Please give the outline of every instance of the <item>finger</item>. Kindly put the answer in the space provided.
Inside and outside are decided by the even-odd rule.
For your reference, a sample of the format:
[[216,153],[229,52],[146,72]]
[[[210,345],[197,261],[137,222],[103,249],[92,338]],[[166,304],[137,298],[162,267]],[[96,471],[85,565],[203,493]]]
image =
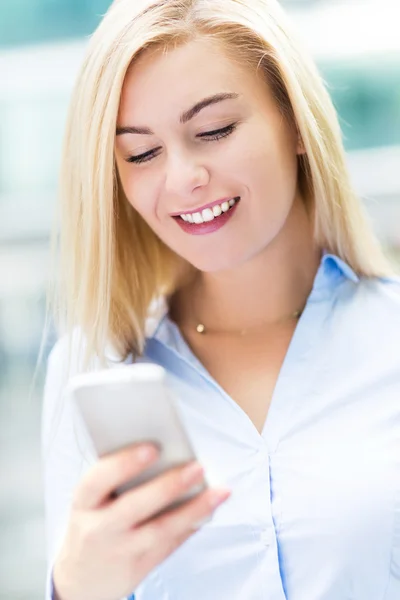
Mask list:
[[125,449],[120,452],[101,458],[96,464],[83,478],[76,492],[73,503],[73,509],[88,510],[97,508],[103,504],[117,488],[139,474],[158,458],[158,451],[156,447],[150,444],[141,444],[136,446]]
[[137,560],[149,561],[157,564],[176,549],[182,543],[199,529],[199,523],[209,516],[224,502],[229,498],[231,492],[226,489],[212,489],[204,492],[184,505],[141,526],[132,533],[132,543],[135,548]]
[[112,529],[125,530],[141,523],[162,510],[189,490],[195,485],[204,482],[204,470],[198,462],[192,462],[182,467],[174,468],[131,491],[125,493],[116,500],[107,509],[107,521],[104,526],[109,525]]

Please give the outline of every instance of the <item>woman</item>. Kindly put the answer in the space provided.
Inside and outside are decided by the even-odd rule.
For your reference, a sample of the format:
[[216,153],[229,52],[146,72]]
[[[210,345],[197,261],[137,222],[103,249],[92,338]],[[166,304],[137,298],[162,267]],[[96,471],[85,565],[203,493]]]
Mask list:
[[[62,178],[60,318],[66,332],[50,355],[45,394],[43,432],[49,553],[49,593],[62,600],[112,600],[133,595],[139,600],[285,600],[396,600],[400,595],[400,287],[350,186],[336,114],[316,70],[295,37],[275,0],[120,0],[113,4],[91,40],[73,97],[67,129]],[[154,449],[132,449],[96,462],[62,392],[68,377],[75,372],[139,360],[157,363],[166,368],[200,464],[178,469],[112,501],[112,490],[158,458]],[[224,485],[221,489],[211,489],[174,512],[152,520],[158,510],[203,477],[202,466]],[[213,519],[196,532],[196,522],[212,514]]]

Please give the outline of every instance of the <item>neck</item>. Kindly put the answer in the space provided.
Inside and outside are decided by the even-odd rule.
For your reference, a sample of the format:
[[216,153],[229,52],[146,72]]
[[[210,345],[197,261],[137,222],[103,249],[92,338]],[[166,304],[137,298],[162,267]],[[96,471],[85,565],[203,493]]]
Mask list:
[[322,252],[313,242],[312,224],[302,202],[295,202],[284,226],[278,235],[263,251],[241,265],[227,271],[211,273],[199,273],[196,279],[178,293],[171,304],[171,312],[174,319],[181,326],[195,327],[199,323],[204,323],[208,329],[231,331],[256,327],[262,324],[275,324],[292,316],[295,312],[303,310],[311,290],[320,263]]

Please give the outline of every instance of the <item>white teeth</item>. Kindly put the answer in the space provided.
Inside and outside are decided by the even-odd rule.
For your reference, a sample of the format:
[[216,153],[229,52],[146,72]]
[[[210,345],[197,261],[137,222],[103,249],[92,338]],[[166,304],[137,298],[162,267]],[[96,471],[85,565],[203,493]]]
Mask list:
[[221,207],[218,205],[217,205],[213,207],[212,210],[214,217],[217,217],[221,215],[222,211]]
[[221,204],[221,208],[223,212],[227,212],[229,210],[230,206],[229,207],[229,202],[224,202]]
[[205,222],[209,222],[213,220],[214,219],[214,215],[212,210],[209,208],[202,210],[202,217],[204,221]]
[[212,221],[212,220],[228,210],[235,205],[238,200],[239,199],[235,198],[218,205],[216,205],[211,208],[204,209],[201,213],[197,212],[192,214],[181,214],[180,216],[185,222],[199,224]]
[[203,223],[204,222],[202,216],[200,212],[197,212],[192,215],[193,217],[193,222],[197,224]]

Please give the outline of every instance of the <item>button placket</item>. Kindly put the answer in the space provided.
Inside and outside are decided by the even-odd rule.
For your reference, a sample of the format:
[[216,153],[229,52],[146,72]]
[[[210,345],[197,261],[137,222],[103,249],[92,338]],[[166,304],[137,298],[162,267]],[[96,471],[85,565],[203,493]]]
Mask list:
[[265,528],[261,530],[260,537],[261,543],[266,547],[270,546],[273,540],[273,537],[272,532],[270,528]]

